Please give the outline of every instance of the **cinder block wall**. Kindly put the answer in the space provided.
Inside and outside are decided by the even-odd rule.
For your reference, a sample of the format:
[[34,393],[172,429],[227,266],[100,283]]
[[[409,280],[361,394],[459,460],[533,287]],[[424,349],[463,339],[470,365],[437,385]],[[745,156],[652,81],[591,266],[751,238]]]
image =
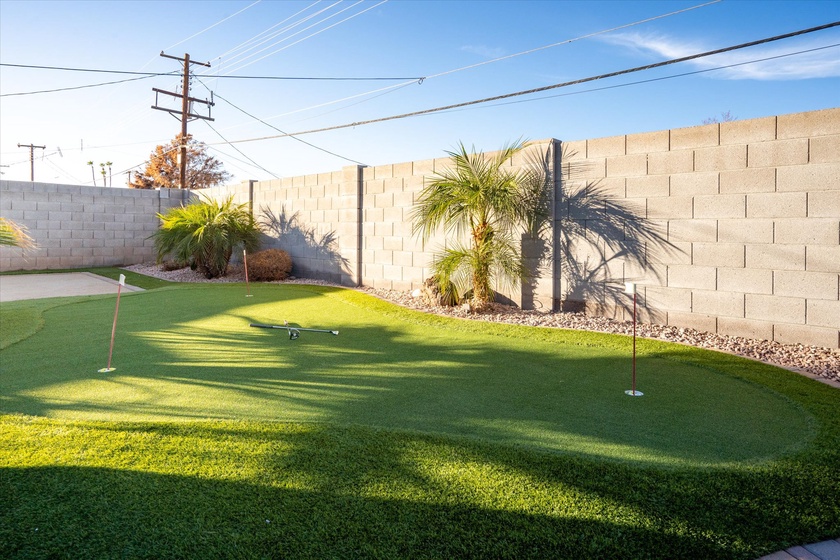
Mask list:
[[[738,336],[840,348],[840,108],[821,111],[622,136],[567,142],[546,139],[532,147],[544,160],[554,186],[553,221],[544,239],[531,243],[523,239],[523,248],[537,277],[507,298],[526,308],[576,310],[623,318],[630,315],[633,301],[624,292],[624,282],[637,283],[640,319]],[[346,285],[408,290],[422,286],[435,251],[453,240],[441,232],[424,244],[411,233],[411,211],[427,177],[449,165],[448,157],[365,168],[350,165],[339,171],[214,188],[206,194],[252,204],[254,215],[263,223],[265,246],[284,248],[293,256],[296,275],[326,279]],[[149,237],[159,225],[155,214],[180,203],[187,192],[110,189],[2,181],[0,185],[0,214],[27,225],[42,248],[23,261],[17,249],[0,249],[0,270],[39,269],[137,263],[155,258]],[[511,166],[533,165],[522,155]]]
[[[265,233],[263,246],[282,248],[292,255],[295,275],[328,280],[350,286],[364,285],[384,289],[407,290],[421,287],[425,279],[431,276],[430,266],[435,253],[453,240],[440,231],[426,241],[412,234],[412,210],[426,178],[450,165],[449,157],[371,167],[349,166],[335,172],[213,188],[208,194],[218,198],[233,196],[235,202],[250,204]],[[546,244],[546,273],[515,293],[503,296],[520,305],[525,301],[545,309],[551,309],[552,289],[550,266],[550,238]],[[548,174],[553,173],[553,140],[531,143],[527,150],[508,163],[513,169],[534,165],[533,160],[541,161],[547,152],[552,154]],[[532,258],[534,268],[539,266],[541,254]]]
[[[580,263],[589,262],[589,269],[580,272],[562,262],[561,305],[581,306],[598,313],[627,317],[632,305],[621,282],[637,282],[642,315],[646,320],[738,336],[840,348],[840,108],[820,111],[648,133],[563,143],[562,153],[562,194],[568,201],[590,200],[589,204],[568,204],[556,225],[570,224],[584,234],[565,255]],[[638,255],[622,251],[625,247],[603,236],[605,221],[631,211],[637,214],[645,232],[627,230],[627,238]]]
[[158,213],[180,204],[188,193],[175,190],[142,190],[92,187],[12,181],[0,181],[0,215],[27,227],[38,248],[24,254],[18,248],[0,247],[0,271],[53,269],[134,264],[155,260],[153,241],[146,239],[159,228]]

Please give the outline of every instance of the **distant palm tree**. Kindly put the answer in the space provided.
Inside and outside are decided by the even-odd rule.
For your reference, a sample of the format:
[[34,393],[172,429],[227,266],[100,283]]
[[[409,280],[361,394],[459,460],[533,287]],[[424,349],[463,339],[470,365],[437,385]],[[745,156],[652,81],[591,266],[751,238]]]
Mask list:
[[523,229],[537,234],[545,209],[545,176],[534,172],[533,168],[514,171],[508,162],[526,146],[521,140],[504,147],[491,157],[480,153],[469,153],[461,142],[458,151],[448,152],[453,166],[434,174],[422,191],[412,214],[414,235],[421,235],[425,243],[441,224],[448,233],[455,233],[455,241],[433,260],[432,268],[441,293],[450,292],[453,284],[462,296],[471,289],[471,306],[478,311],[494,299],[494,287],[514,287],[527,276],[518,245],[520,239],[518,235]]
[[92,176],[93,180],[93,185],[96,186],[96,179],[94,169],[94,162],[92,161],[88,161],[87,164],[88,165],[91,167]]
[[260,231],[246,204],[233,204],[233,196],[221,202],[208,197],[204,200],[169,210],[166,214],[157,214],[161,221],[161,227],[153,236],[157,252],[158,263],[167,255],[173,256],[177,261],[193,265],[208,278],[224,276],[234,248],[240,244],[250,253],[258,248]]

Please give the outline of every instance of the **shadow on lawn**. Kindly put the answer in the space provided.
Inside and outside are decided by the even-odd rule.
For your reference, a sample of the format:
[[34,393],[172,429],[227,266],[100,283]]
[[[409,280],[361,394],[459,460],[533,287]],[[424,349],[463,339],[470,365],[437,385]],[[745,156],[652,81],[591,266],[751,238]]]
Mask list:
[[826,528],[814,523],[813,511],[831,512],[834,483],[825,467],[833,458],[823,456],[793,472],[766,469],[688,470],[677,473],[602,463],[432,436],[397,434],[363,428],[316,425],[72,423],[55,435],[48,426],[22,427],[31,438],[36,430],[51,434],[44,447],[73,438],[87,443],[78,456],[81,463],[103,459],[122,468],[67,466],[0,469],[0,549],[13,558],[89,557],[222,558],[237,556],[268,558],[729,558],[751,559],[792,544],[791,540],[825,537]]
[[[801,535],[815,532],[799,519],[763,506],[761,497],[748,505],[724,494],[734,488],[761,496],[761,485],[776,482],[764,472],[723,473],[702,470],[683,476],[684,491],[674,496],[659,472],[621,467],[604,472],[598,462],[508,450],[476,443],[456,443],[431,436],[402,436],[355,428],[308,426],[304,430],[219,428],[197,425],[155,427],[110,425],[89,430],[110,429],[143,439],[196,438],[217,441],[233,438],[284,449],[244,457],[217,446],[207,471],[221,464],[231,478],[250,460],[260,463],[258,480],[238,481],[204,475],[188,476],[106,468],[65,467],[9,468],[0,470],[0,498],[7,507],[0,509],[0,548],[14,558],[85,557],[224,558],[235,556],[269,558],[705,558],[754,558],[784,544],[785,534]],[[527,484],[526,494],[544,501],[530,504],[531,514],[523,513],[516,487],[487,489],[485,481],[459,480],[459,476],[480,476],[484,470],[493,477],[507,471],[512,477],[495,484]],[[177,473],[184,456],[173,456],[157,468]],[[438,457],[443,462],[428,466],[417,460]],[[709,501],[709,484],[722,493]],[[143,447],[143,454],[155,456],[155,448]],[[87,448],[90,457],[99,450]]]
[[[435,318],[415,316],[416,323],[383,322],[381,315],[348,305],[334,290],[315,289],[257,290],[260,301],[247,301],[236,287],[164,292],[150,296],[158,305],[149,306],[147,296],[126,298],[122,312],[125,321],[114,373],[103,375],[88,354],[76,352],[86,334],[75,329],[81,309],[99,315],[112,302],[90,302],[72,309],[57,309],[40,335],[4,351],[9,365],[0,381],[0,411],[33,415],[83,418],[159,420],[240,418],[263,421],[328,422],[471,437],[553,451],[648,464],[713,465],[778,456],[800,447],[810,440],[809,416],[774,393],[729,377],[649,355],[640,356],[638,366],[650,391],[644,399],[630,399],[623,393],[629,384],[627,350],[602,349],[595,355],[585,349],[528,338],[494,337],[434,324]],[[293,342],[281,331],[248,328],[248,322],[276,323],[290,309],[297,323],[312,327],[341,328],[340,336],[305,332]],[[325,305],[347,320],[346,325],[322,325]],[[626,339],[613,339],[620,348]]]

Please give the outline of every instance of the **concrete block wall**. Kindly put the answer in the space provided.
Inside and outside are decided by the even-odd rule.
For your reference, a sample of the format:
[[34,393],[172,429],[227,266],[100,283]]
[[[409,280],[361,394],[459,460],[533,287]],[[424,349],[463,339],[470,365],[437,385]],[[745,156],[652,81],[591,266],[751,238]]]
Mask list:
[[[449,157],[369,167],[349,166],[335,172],[213,188],[206,192],[214,197],[234,197],[235,202],[251,204],[265,234],[263,248],[277,247],[289,252],[293,261],[295,275],[328,280],[350,286],[364,285],[382,289],[409,290],[421,287],[425,279],[431,276],[431,264],[435,254],[454,240],[440,231],[425,242],[412,232],[412,211],[426,178],[450,165]],[[546,277],[537,278],[522,290],[503,296],[519,304],[524,300],[550,310],[552,285],[550,271]],[[512,168],[531,166],[553,147],[553,141],[532,143],[527,151],[509,163]],[[534,268],[540,265],[540,255],[531,255]]]
[[98,266],[127,265],[155,260],[154,243],[148,239],[159,227],[158,213],[181,204],[188,192],[173,190],[143,190],[93,187],[11,181],[0,181],[0,216],[27,227],[38,248],[25,253],[16,248],[0,247],[0,271],[59,269]]
[[[547,310],[578,310],[625,319],[632,311],[632,300],[624,292],[624,282],[637,282],[641,320],[739,336],[840,348],[840,108],[686,128],[566,142],[548,140],[534,143],[554,186],[553,221],[544,239],[523,243],[524,252],[537,277],[507,298],[524,307]],[[265,246],[283,248],[292,254],[296,275],[330,280],[348,286],[362,285],[401,290],[417,289],[429,275],[433,254],[455,240],[441,232],[425,243],[411,233],[412,210],[427,177],[449,165],[448,157],[363,168],[352,165],[337,171],[208,189],[205,194],[251,204],[255,217],[263,223]],[[24,259],[16,249],[0,248],[0,271],[128,264],[152,260],[155,252],[148,238],[158,226],[156,215],[196,194],[178,191],[143,191],[1,181],[0,215],[27,225],[41,248]],[[512,167],[534,165],[524,155],[511,162]]]
[[[629,296],[624,294],[622,282],[637,282],[643,319],[731,335],[840,348],[840,108],[821,111],[566,143],[561,150],[562,197],[573,198],[591,190],[606,212],[586,204],[574,214],[558,215],[557,228],[576,224],[588,243],[575,247],[568,257],[591,264],[585,275],[564,273],[560,280],[560,305],[581,306],[593,312],[627,318],[631,308]],[[610,251],[610,242],[625,250],[628,245],[602,239],[598,225],[612,212],[635,211],[644,231],[628,232],[628,241],[636,234],[639,255]],[[662,236],[644,237],[645,232]]]

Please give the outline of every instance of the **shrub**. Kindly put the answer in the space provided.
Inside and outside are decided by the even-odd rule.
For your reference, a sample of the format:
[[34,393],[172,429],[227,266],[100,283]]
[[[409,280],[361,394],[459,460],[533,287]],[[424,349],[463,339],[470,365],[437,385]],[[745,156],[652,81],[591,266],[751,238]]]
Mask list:
[[292,269],[292,260],[289,254],[285,251],[278,249],[267,249],[248,256],[248,271],[249,279],[260,281],[274,281],[287,279]]
[[166,214],[157,214],[161,221],[160,229],[153,235],[157,252],[157,259],[160,263],[168,254],[176,261],[187,262],[208,278],[224,276],[234,247],[241,245],[248,250],[256,249],[259,243],[259,229],[246,204],[234,204],[232,196],[221,202],[208,197],[204,200],[195,202],[188,205],[170,209]]

